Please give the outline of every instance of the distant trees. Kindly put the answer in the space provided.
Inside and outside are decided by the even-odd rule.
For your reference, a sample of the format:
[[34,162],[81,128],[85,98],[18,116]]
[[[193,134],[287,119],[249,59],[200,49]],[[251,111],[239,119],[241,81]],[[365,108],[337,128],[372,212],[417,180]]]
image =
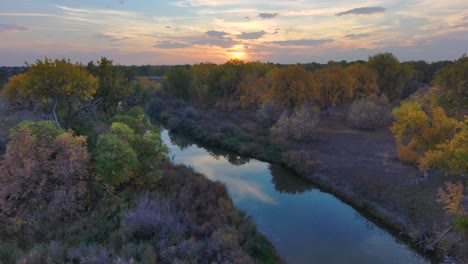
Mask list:
[[11,78],[10,82],[5,85],[2,95],[10,100],[19,107],[30,110],[42,118],[48,120],[53,120],[58,127],[69,128],[72,122],[80,112],[95,106],[98,102],[92,100],[98,88],[98,79],[88,73],[84,66],[80,64],[73,64],[64,59],[52,61],[46,58],[42,61],[38,59],[35,64],[28,65],[28,70],[26,73],[17,75]]
[[50,121],[33,122],[29,121],[21,124],[11,130],[4,158],[0,163],[0,213],[23,222],[35,230],[61,222],[68,221],[77,217],[79,212],[86,208],[90,179],[88,169],[90,157],[86,148],[86,139],[81,136],[75,136],[70,132],[66,132],[58,128]]

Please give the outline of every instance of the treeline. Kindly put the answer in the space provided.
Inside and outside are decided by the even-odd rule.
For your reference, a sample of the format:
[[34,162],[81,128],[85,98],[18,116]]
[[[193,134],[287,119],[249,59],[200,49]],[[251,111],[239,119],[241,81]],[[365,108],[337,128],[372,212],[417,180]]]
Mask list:
[[433,80],[435,72],[451,63],[447,61],[433,63],[429,64],[423,61],[409,62],[400,62],[392,53],[381,53],[370,57],[367,62],[361,61],[350,63],[345,61],[322,64],[315,63],[292,65],[276,65],[271,63],[251,62],[246,62],[239,60],[231,60],[224,64],[218,65],[206,63],[173,67],[166,72],[164,83],[165,89],[174,96],[181,99],[194,101],[208,105],[218,105],[225,109],[231,109],[251,107],[258,109],[263,102],[272,101],[278,108],[291,110],[306,104],[313,103],[316,107],[323,109],[367,97],[372,94],[383,94],[391,101],[403,99],[414,93],[417,89]]
[[209,180],[187,168],[171,164],[167,156],[168,150],[161,140],[159,128],[152,125],[143,108],[153,92],[141,83],[133,81],[130,73],[106,58],[84,65],[66,60],[50,60],[46,58],[27,65],[27,70],[10,78],[1,93],[11,103],[10,107],[33,112],[41,121],[25,121],[11,128],[5,150],[0,160],[0,263],[89,263],[166,263],[211,262],[276,263],[280,261],[270,243],[259,233],[251,220],[235,209],[224,185]]

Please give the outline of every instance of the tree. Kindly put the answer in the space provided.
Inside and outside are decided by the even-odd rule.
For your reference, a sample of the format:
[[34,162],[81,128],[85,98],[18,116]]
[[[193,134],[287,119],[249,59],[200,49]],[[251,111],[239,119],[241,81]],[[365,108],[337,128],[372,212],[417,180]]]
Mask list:
[[99,176],[100,176],[104,183],[110,186],[118,186],[132,178],[138,165],[137,155],[128,143],[121,139],[118,135],[112,134],[107,134],[99,136],[95,152],[94,158],[96,161],[96,169]]
[[424,111],[419,103],[409,102],[405,102],[398,108],[394,109],[393,113],[395,121],[391,129],[395,136],[397,143],[397,147],[399,158],[406,162],[413,163],[417,163],[422,171],[427,172],[430,167],[435,167],[442,168],[442,157],[447,154],[446,159],[450,157],[449,153],[463,154],[459,158],[465,156],[462,151],[458,151],[458,145],[462,150],[467,144],[464,143],[464,126],[452,118],[447,117],[443,108],[437,107],[431,109],[431,113],[428,114]]
[[240,91],[240,100],[242,107],[246,107],[250,105],[254,105],[256,111],[260,106],[268,97],[269,91],[271,88],[272,77],[270,73],[273,66],[267,64],[259,63],[246,63],[247,72],[238,86],[238,90]]
[[212,70],[217,67],[216,64],[210,63],[200,63],[192,66],[192,70],[194,81],[193,79],[193,84],[194,94],[195,98],[205,103],[210,103],[210,96],[209,92],[210,80],[210,75]]
[[373,94],[379,94],[380,90],[377,81],[377,75],[376,71],[365,64],[355,63],[344,69],[349,73],[353,79],[353,81],[347,85],[352,85],[352,93],[354,99],[359,99],[367,97]]
[[353,94],[353,86],[355,81],[353,77],[338,64],[331,64],[317,72],[320,86],[320,99],[318,100],[322,108],[327,108],[331,106],[335,106],[339,99],[342,104],[345,98],[352,98]]
[[88,63],[87,70],[96,77],[98,78],[99,82],[98,88],[94,98],[99,98],[100,102],[99,106],[105,114],[113,114],[117,110],[118,104],[125,100],[129,96],[132,94],[132,88],[125,74],[125,72],[122,68],[113,65],[113,61],[106,58],[107,57],[102,57],[95,65],[93,61]]
[[453,64],[437,72],[435,78],[434,83],[439,92],[437,98],[438,103],[451,115],[462,119],[464,115],[468,115],[468,57],[464,55]]
[[193,76],[191,70],[185,66],[175,66],[168,71],[164,79],[164,87],[169,93],[175,97],[180,99],[187,100],[191,99],[192,95],[192,90]]
[[317,82],[313,73],[306,70],[303,67],[295,65],[296,66],[289,66],[284,68],[276,69],[273,72],[271,93],[271,97],[279,108],[292,110],[305,104],[313,101],[313,99],[319,97],[319,87]]
[[208,91],[210,95],[212,101],[216,101],[218,99],[222,97],[223,99],[223,109],[231,109],[233,106],[236,99],[239,100],[239,96],[238,85],[242,80],[244,76],[246,68],[244,61],[236,59],[232,59],[224,64],[216,66],[213,70],[210,71],[209,78],[209,82]]
[[385,52],[387,53],[379,53],[375,55],[369,57],[368,61],[368,65],[372,68],[377,72],[378,80],[378,84],[381,92],[385,94],[391,101],[393,101],[399,98],[403,87],[406,82],[411,79],[413,71],[409,64],[401,64],[397,58],[391,53]]
[[81,64],[73,64],[64,59],[52,61],[45,57],[44,61],[38,60],[32,65],[27,64],[28,68],[27,72],[13,77],[3,90],[2,95],[10,100],[20,107],[30,110],[42,118],[48,120],[53,120],[58,127],[69,128],[72,122],[80,112],[96,106],[98,102],[92,100],[98,86],[98,80],[90,74],[87,71]]
[[18,220],[25,221],[35,230],[73,219],[86,207],[87,194],[89,189],[88,185],[91,180],[88,173],[89,157],[86,147],[86,139],[81,136],[76,136],[69,132],[64,132],[49,121],[32,122],[27,121],[10,130],[10,135],[4,158],[0,164],[0,213],[10,217],[14,217]]

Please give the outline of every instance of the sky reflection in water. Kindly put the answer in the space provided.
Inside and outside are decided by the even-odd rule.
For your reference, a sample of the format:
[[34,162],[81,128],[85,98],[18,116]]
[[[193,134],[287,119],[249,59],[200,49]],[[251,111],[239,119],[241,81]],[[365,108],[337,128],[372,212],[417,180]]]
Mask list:
[[[163,129],[162,138],[171,150],[171,155],[176,163],[183,163],[206,175],[209,179],[225,183],[236,206],[252,217],[260,230],[264,234],[272,241],[279,252],[290,263],[429,263],[385,231],[367,220],[351,207],[343,203],[330,194],[324,193],[316,189],[308,182],[292,174],[288,170],[267,163],[240,157],[232,153],[210,149],[200,148],[189,140],[182,137],[169,136],[167,131]],[[235,165],[229,163],[227,159],[234,161]],[[181,145],[182,149],[174,144]]]

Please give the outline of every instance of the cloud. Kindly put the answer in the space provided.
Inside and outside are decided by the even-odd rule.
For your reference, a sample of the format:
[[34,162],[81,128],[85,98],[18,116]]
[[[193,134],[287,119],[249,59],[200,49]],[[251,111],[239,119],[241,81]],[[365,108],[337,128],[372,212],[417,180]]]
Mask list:
[[278,16],[278,13],[259,13],[258,16],[259,17],[263,19],[270,19],[275,17]]
[[227,35],[229,35],[229,33],[221,31],[210,30],[210,31],[205,32],[206,35],[211,37],[222,38]]
[[192,46],[192,44],[179,42],[167,41],[161,41],[152,46],[154,47],[162,49],[177,49],[186,48]]
[[243,32],[236,38],[240,39],[249,40],[254,39],[258,39],[262,37],[266,34],[266,32],[262,30],[263,31],[253,32]]
[[8,33],[22,31],[28,31],[29,29],[29,28],[16,25],[12,24],[0,24],[0,32],[6,32]]
[[272,44],[280,46],[315,46],[335,41],[331,39],[300,39],[302,40],[297,40],[279,41],[267,42],[267,44]]
[[200,45],[217,46],[223,48],[229,48],[238,44],[240,43],[230,38],[218,38],[206,37],[192,43],[196,45]]
[[132,39],[129,37],[119,37],[108,34],[102,33],[97,33],[92,35],[98,39],[107,39],[113,42],[118,41]]
[[381,13],[385,11],[386,9],[382,7],[362,7],[360,8],[356,8],[335,14],[336,16],[351,15],[368,15],[376,13]]
[[366,37],[369,37],[370,35],[371,34],[364,33],[362,34],[349,34],[344,36],[345,38],[354,39],[358,39]]

